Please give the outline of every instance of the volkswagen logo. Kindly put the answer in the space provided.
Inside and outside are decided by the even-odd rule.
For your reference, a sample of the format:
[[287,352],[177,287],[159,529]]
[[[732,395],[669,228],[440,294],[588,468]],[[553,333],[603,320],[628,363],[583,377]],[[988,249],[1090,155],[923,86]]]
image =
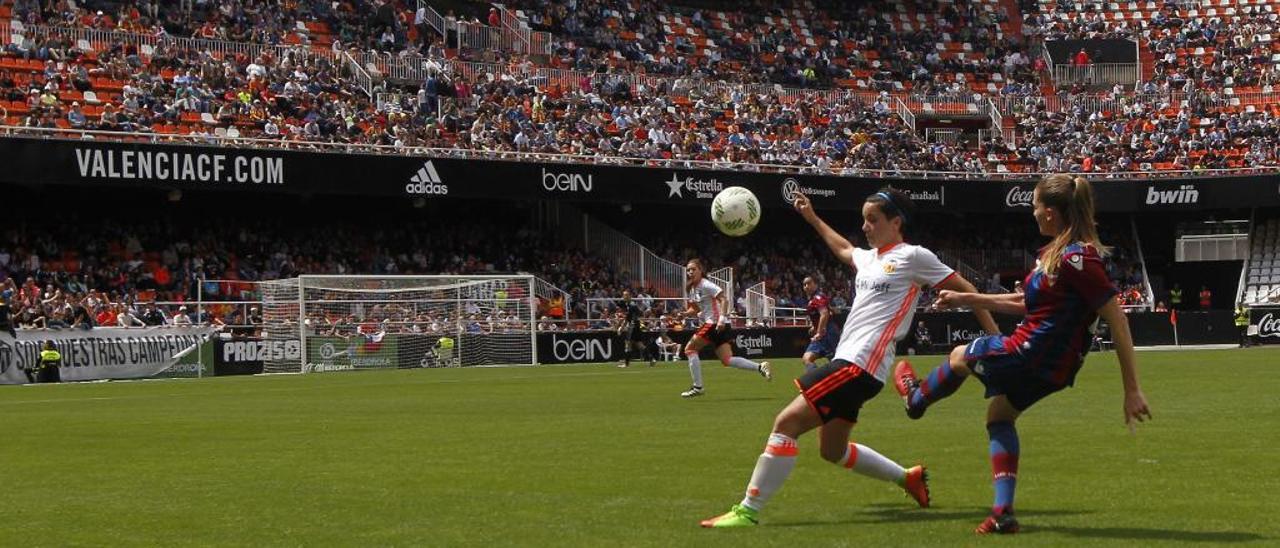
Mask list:
[[783,181],[782,190],[782,195],[787,204],[791,204],[795,201],[797,193],[800,193],[800,186],[798,181],[794,178],[788,178]]

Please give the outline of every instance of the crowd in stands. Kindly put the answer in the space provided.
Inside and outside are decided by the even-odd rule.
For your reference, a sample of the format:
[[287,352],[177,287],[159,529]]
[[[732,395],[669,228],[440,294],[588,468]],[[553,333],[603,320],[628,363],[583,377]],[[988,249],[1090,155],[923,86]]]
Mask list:
[[[1140,90],[1073,90],[1044,96],[1026,45],[1008,40],[1002,11],[979,2],[766,3],[717,9],[679,8],[641,1],[516,2],[536,27],[556,31],[565,66],[596,71],[576,81],[549,80],[529,57],[514,56],[498,75],[446,68],[415,86],[377,88],[407,98],[401,105],[380,109],[333,56],[317,55],[300,36],[331,47],[399,51],[421,44],[443,56],[439,43],[413,24],[413,11],[401,1],[195,2],[194,10],[159,10],[154,2],[14,2],[10,16],[31,23],[301,45],[285,53],[227,54],[165,42],[146,52],[123,40],[93,44],[91,51],[58,34],[30,34],[0,55],[0,112],[11,125],[261,138],[299,146],[322,143],[385,145],[403,151],[424,147],[490,154],[576,154],[584,161],[701,161],[728,168],[768,163],[833,174],[920,170],[983,174],[1010,171],[1111,173],[1280,166],[1280,121],[1272,108],[1243,108],[1226,93],[1226,86],[1271,85],[1270,47],[1260,41],[1272,24],[1255,10],[1245,9],[1233,19],[1173,17],[1132,22],[1135,30],[1158,55],[1177,49]],[[915,104],[930,93],[974,94],[978,87],[959,85],[962,74],[1001,76],[985,93],[1000,100],[1012,141],[928,143],[901,118],[899,97]],[[1088,5],[1060,3],[1042,13],[1040,3],[1022,2],[1026,28],[1044,36],[1109,35],[1127,28]],[[711,81],[759,79],[795,86],[820,86],[865,69],[911,86],[836,93],[782,94],[759,88],[702,85]],[[685,71],[670,68],[666,47],[691,37],[666,28],[699,29],[698,51],[718,54],[675,56],[703,64]],[[683,78],[636,85],[627,74],[669,74]],[[890,4],[933,24],[912,27]],[[1204,58],[1186,52],[1206,44],[1218,53]],[[954,43],[969,44],[968,51],[951,51]],[[602,53],[617,49],[620,61]],[[982,97],[963,100],[986,106]]]
[[[56,217],[31,213],[13,215],[0,230],[0,294],[11,307],[17,325],[26,328],[175,325],[206,321],[235,325],[259,323],[261,291],[250,282],[294,277],[300,274],[458,274],[531,273],[565,292],[538,294],[539,315],[551,326],[607,327],[624,289],[630,290],[650,320],[671,319],[684,303],[639,282],[633,273],[618,270],[611,260],[569,247],[547,231],[531,228],[517,212],[495,209],[482,220],[465,211],[431,209],[372,216],[351,205],[275,203],[247,207],[234,200],[207,202],[200,210],[219,214],[192,214],[164,207],[154,215],[140,216],[118,201],[87,198],[94,206],[69,199]],[[690,257],[701,256],[711,268],[733,267],[736,310],[745,316],[745,289],[762,281],[778,307],[803,307],[808,299],[801,288],[803,277],[814,276],[839,311],[850,302],[853,272],[832,260],[829,252],[817,238],[773,237],[730,239],[705,231],[646,225],[623,227],[659,254],[681,264]],[[940,218],[937,225],[922,226],[915,241],[935,248],[947,261],[964,260],[970,249],[1031,249],[1037,244],[1018,223],[994,223],[980,231],[939,230],[950,222]],[[1124,230],[1110,230],[1104,240],[1118,247],[1107,269],[1119,283],[1145,287],[1128,241],[1111,235]],[[1002,266],[996,260],[969,259],[973,267],[985,269],[971,280],[985,291],[1005,290],[1023,271],[1011,270],[989,288],[984,277]],[[206,306],[197,318],[197,302],[240,301],[240,306]],[[315,320],[349,324],[355,320],[324,317]],[[277,213],[283,209],[309,213]]]
[[[195,319],[194,301],[253,301],[261,298],[251,281],[287,278],[302,274],[475,274],[532,272],[566,291],[574,310],[555,310],[552,297],[545,298],[543,314],[584,319],[587,296],[618,296],[622,290],[609,264],[595,257],[559,246],[548,235],[500,222],[458,222],[441,226],[439,219],[400,222],[393,226],[381,226],[376,220],[332,222],[302,226],[245,218],[229,224],[224,218],[139,220],[83,218],[13,220],[0,230],[0,289],[22,327],[60,327],[64,325],[123,326],[173,324],[180,305],[185,321]],[[249,307],[221,307],[226,324],[248,324]],[[69,314],[82,305],[92,323],[73,322]],[[159,302],[171,304],[154,313],[150,305]],[[97,227],[92,231],[80,230],[81,222]]]
[[[983,8],[995,5],[972,0],[943,3],[930,0],[849,2],[809,1],[690,2],[696,7],[681,7],[658,2],[615,0],[584,0],[570,3],[545,0],[519,0],[505,4],[522,9],[535,28],[548,30],[561,38],[555,54],[560,65],[590,71],[606,67],[649,74],[696,75],[742,82],[765,82],[797,87],[845,87],[887,90],[919,88],[923,91],[969,92],[970,84],[992,81],[1031,81],[1035,79],[1025,45],[1000,29],[1008,17],[1000,10]],[[954,79],[953,74],[968,74],[977,80]]]

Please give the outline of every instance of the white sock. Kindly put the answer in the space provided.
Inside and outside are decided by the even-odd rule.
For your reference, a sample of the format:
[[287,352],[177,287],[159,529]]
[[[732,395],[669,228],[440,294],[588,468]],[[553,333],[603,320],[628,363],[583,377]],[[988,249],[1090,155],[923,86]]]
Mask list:
[[693,386],[698,387],[703,387],[702,378],[702,374],[699,355],[697,353],[688,355],[688,365],[692,378]]
[[862,475],[889,482],[901,484],[905,479],[905,469],[893,461],[866,446],[850,442],[843,457],[840,462],[842,466]]
[[729,361],[727,365],[734,368],[755,372],[759,371],[759,364],[745,358],[734,356]]
[[741,504],[756,511],[761,511],[772,495],[780,489],[794,467],[798,450],[795,439],[779,433],[772,433],[768,439],[764,452],[759,456],[744,497]]

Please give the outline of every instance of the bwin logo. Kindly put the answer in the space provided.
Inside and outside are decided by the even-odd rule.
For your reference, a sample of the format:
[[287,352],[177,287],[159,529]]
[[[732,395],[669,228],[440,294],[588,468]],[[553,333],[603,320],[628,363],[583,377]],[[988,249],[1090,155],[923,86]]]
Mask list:
[[1198,203],[1198,190],[1192,185],[1181,185],[1178,189],[1159,191],[1149,185],[1145,203],[1149,205],[1160,204],[1194,204]]
[[406,185],[405,190],[407,194],[417,194],[448,195],[448,186],[440,183],[442,182],[434,166],[433,162],[429,160],[423,164],[415,175],[411,178],[411,182]]

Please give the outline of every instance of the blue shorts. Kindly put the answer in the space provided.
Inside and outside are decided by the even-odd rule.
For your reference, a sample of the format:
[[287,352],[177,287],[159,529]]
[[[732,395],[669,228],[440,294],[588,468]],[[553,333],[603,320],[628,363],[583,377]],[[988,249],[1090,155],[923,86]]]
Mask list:
[[1032,368],[1022,354],[1014,352],[1007,352],[1005,346],[1006,337],[1002,335],[988,335],[974,340],[965,348],[965,357],[970,363],[975,376],[986,386],[985,397],[990,398],[1000,395],[1005,395],[1015,409],[1022,412],[1041,399],[1064,388],[1044,379]]
[[834,334],[829,332],[819,341],[811,341],[805,349],[805,353],[811,353],[818,357],[822,357],[831,360],[834,356],[839,339],[839,333]]

